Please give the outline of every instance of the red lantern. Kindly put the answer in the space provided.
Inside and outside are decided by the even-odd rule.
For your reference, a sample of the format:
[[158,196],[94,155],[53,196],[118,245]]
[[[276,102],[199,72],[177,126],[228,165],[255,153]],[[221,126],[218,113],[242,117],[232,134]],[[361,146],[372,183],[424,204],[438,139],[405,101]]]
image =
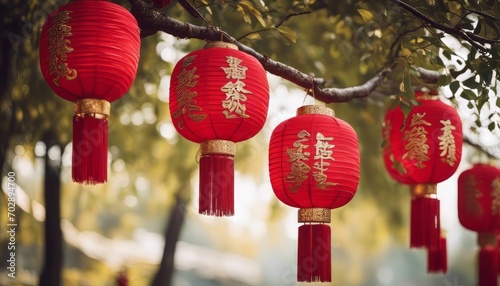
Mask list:
[[357,190],[360,173],[360,157],[357,136],[352,127],[345,122],[334,117],[333,110],[325,107],[315,106],[303,106],[297,110],[297,116],[283,122],[276,127],[271,136],[269,154],[269,167],[271,184],[275,194],[283,203],[299,209],[298,221],[304,223],[299,229],[298,240],[298,267],[297,280],[309,282],[319,281],[324,282],[331,281],[331,270],[330,227],[324,223],[330,223],[330,210],[347,204],[353,197]]
[[170,94],[170,112],[174,126],[181,135],[191,141],[201,143],[199,213],[218,216],[230,216],[234,214],[234,167],[235,143],[249,139],[258,133],[264,125],[266,119],[269,101],[269,88],[264,68],[255,58],[238,50],[236,45],[220,42],[214,42],[206,45],[204,49],[193,52],[187,55],[178,62],[174,69],[171,77]]
[[500,170],[492,166],[480,164],[476,164],[470,169],[465,171],[459,176],[458,183],[458,214],[460,222],[467,229],[478,232],[478,243],[480,247],[479,258],[479,286],[494,286],[498,285],[497,280],[498,258],[498,248],[497,233],[500,229]]
[[91,0],[80,0],[65,4],[49,15],[41,31],[39,49],[41,70],[46,82],[58,96],[75,103],[75,114],[73,118],[73,138],[72,177],[75,182],[95,184],[105,182],[107,178],[107,166],[108,118],[110,114],[110,102],[118,99],[128,91],[135,77],[138,65],[140,45],[139,30],[137,22],[130,12],[118,5],[107,1]]
[[412,194],[411,209],[411,224],[410,246],[415,247],[438,248],[440,241],[439,201],[436,196],[436,184],[449,178],[456,170],[461,159],[462,137],[462,127],[460,119],[455,109],[438,100],[437,92],[425,93],[417,90],[415,97],[419,105],[412,108],[405,120],[402,110],[398,107],[387,112],[384,124],[383,136],[386,142],[383,152],[385,166],[389,174],[400,183],[411,185]]

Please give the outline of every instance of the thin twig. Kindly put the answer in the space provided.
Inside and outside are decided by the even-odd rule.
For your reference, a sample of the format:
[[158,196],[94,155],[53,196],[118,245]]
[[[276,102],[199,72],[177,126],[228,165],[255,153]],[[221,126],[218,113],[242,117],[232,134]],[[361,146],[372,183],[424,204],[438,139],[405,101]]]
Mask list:
[[255,34],[272,30],[280,27],[285,21],[294,16],[302,15],[311,13],[311,11],[307,11],[305,12],[298,12],[292,13],[283,18],[278,24],[272,27],[262,29],[254,31],[249,32],[238,38],[237,37],[237,41],[240,41],[245,38],[251,35]]
[[453,27],[446,24],[439,23],[422,13],[415,8],[408,4],[402,1],[398,0],[390,0],[395,4],[403,8],[415,16],[429,24],[431,26],[437,29],[447,33],[458,37],[468,42],[475,48],[483,53],[487,53],[489,51],[482,45],[487,44],[500,43],[500,40],[496,39],[491,39],[476,35],[474,33],[465,31],[457,27]]

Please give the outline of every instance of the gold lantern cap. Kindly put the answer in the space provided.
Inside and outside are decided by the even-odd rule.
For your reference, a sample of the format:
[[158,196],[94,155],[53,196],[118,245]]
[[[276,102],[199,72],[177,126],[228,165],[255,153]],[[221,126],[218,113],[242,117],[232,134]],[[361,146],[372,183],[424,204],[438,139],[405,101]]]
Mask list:
[[306,106],[299,107],[297,110],[297,116],[301,115],[310,114],[315,114],[326,115],[331,117],[335,117],[335,113],[334,113],[333,109],[330,108],[325,106],[313,105],[304,105]]
[[215,41],[211,42],[207,42],[207,44],[205,44],[204,49],[215,48],[227,48],[235,50],[239,50],[237,45],[231,43],[220,41]]

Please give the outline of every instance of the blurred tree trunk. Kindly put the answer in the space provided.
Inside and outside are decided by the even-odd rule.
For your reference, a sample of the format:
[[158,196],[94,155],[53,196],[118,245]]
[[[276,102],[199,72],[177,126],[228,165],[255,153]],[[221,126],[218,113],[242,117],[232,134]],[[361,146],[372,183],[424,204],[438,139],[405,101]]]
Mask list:
[[61,146],[57,141],[57,135],[53,132],[49,131],[43,135],[43,140],[46,145],[45,164],[44,196],[46,213],[45,222],[44,262],[42,271],[40,275],[39,285],[44,286],[61,286],[61,278],[63,258],[63,239],[60,224],[61,220],[60,203],[60,186],[61,162],[60,157],[53,161],[49,157],[49,149],[53,146]]
[[172,285],[172,279],[174,271],[174,258],[176,249],[176,245],[179,238],[181,229],[183,224],[186,207],[186,202],[179,193],[185,191],[189,192],[189,183],[184,183],[177,193],[175,199],[175,204],[172,208],[167,224],[165,235],[165,244],[161,264],[152,282],[151,286],[168,286]]

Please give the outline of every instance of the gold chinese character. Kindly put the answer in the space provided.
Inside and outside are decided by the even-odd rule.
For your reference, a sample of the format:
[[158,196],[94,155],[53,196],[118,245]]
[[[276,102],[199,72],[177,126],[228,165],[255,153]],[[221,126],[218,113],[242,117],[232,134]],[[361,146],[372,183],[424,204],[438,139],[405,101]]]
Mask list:
[[70,81],[77,77],[77,71],[68,67],[67,60],[67,54],[72,52],[74,50],[68,45],[72,42],[66,38],[72,35],[71,30],[71,26],[67,25],[70,18],[70,13],[73,11],[66,10],[58,13],[52,20],[53,21],[52,26],[48,30],[49,70],[49,75],[56,75],[53,79],[53,83],[58,86],[60,78],[63,77]]
[[[196,74],[197,68],[187,69],[191,64],[196,56],[194,55],[184,58],[182,65],[183,69],[177,77],[178,81],[178,84],[176,88],[178,109],[173,112],[173,117],[176,118],[180,117],[182,115],[187,114],[190,119],[197,122],[204,120],[207,116],[206,114],[192,113],[195,112],[200,112],[203,110],[197,104],[195,98],[198,94],[194,91],[189,90],[195,87],[198,82],[199,75]],[[178,127],[183,130],[184,124],[184,120],[185,119],[181,118],[178,123]]]
[[304,152],[304,150],[310,146],[303,143],[309,141],[310,135],[307,131],[303,130],[296,135],[300,139],[293,143],[293,148],[287,148],[286,152],[289,158],[287,162],[292,162],[291,166],[291,172],[287,176],[287,182],[295,183],[289,188],[292,193],[296,193],[301,184],[309,177],[307,175],[310,171],[310,167],[303,161],[308,161],[310,157],[310,152]]
[[251,92],[245,89],[245,83],[240,80],[246,79],[246,72],[248,68],[240,65],[244,61],[242,60],[228,55],[226,61],[230,67],[221,67],[224,71],[227,79],[236,79],[236,82],[229,82],[224,85],[220,90],[226,94],[226,98],[222,102],[222,107],[226,110],[222,111],[226,118],[249,118],[250,116],[246,114],[246,106],[242,103],[247,101],[247,97],[243,94],[251,94]]
[[320,160],[314,163],[313,168],[318,171],[313,173],[313,177],[317,183],[316,187],[322,189],[326,189],[328,186],[337,185],[337,183],[327,182],[328,177],[325,173],[330,165],[330,162],[325,162],[325,160],[329,160],[334,161],[334,158],[332,157],[334,145],[328,143],[328,141],[332,141],[334,137],[325,137],[322,133],[318,132],[316,136],[316,141],[315,145],[316,150],[314,160]]
[[465,203],[467,213],[475,216],[481,218],[483,214],[483,210],[480,205],[479,201],[483,195],[477,188],[474,176],[470,175],[465,178]]
[[223,67],[221,67],[224,71],[226,74],[226,78],[231,79],[238,79],[236,80],[245,79],[246,77],[246,72],[248,68],[244,66],[240,66],[240,64],[243,60],[230,56],[225,57],[227,58],[226,62],[229,64],[229,68]]
[[[236,118],[240,117],[245,118],[250,118],[246,113],[245,115],[246,106],[240,102],[245,102],[248,98],[243,94],[248,93],[252,93],[249,91],[244,89],[245,83],[239,80],[235,83],[231,82],[226,83],[221,89],[226,95],[226,99],[222,101],[223,108],[228,109],[223,111],[223,114],[228,118]],[[236,113],[236,115],[231,113]]]
[[456,155],[456,150],[455,139],[452,132],[457,128],[452,125],[449,119],[445,121],[443,120],[439,121],[444,125],[441,129],[443,132],[443,134],[437,138],[440,140],[439,147],[441,151],[440,155],[442,162],[449,164],[450,166],[454,166],[457,160]]
[[416,160],[415,166],[421,169],[425,167],[424,162],[430,159],[428,156],[429,146],[426,142],[428,133],[422,125],[431,126],[431,124],[424,120],[426,113],[421,114],[415,113],[412,117],[411,123],[410,125],[411,129],[404,132],[403,136],[403,140],[407,140],[408,142],[405,146],[406,153],[402,157],[403,159]]
[[491,211],[493,216],[495,216],[500,215],[500,178],[496,177],[492,182],[491,187],[491,194],[492,200]]

